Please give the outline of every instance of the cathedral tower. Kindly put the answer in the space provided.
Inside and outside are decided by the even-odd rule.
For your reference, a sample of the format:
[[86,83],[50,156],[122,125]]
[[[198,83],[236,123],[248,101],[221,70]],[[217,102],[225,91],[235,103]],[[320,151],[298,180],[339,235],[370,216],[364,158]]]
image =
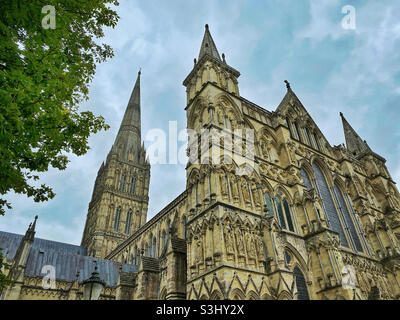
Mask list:
[[150,165],[144,146],[141,142],[140,99],[140,70],[138,76],[115,141],[108,155],[105,163],[103,162],[98,172],[88,212],[82,241],[82,245],[86,247],[89,255],[103,258],[113,249],[146,222],[147,218],[149,182],[150,178]]

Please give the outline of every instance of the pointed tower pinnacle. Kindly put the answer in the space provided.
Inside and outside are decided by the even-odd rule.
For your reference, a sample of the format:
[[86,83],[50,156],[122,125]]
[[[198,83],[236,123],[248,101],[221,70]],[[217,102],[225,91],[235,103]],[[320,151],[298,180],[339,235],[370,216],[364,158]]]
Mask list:
[[221,61],[221,59],[215,44],[209,30],[208,24],[206,24],[205,27],[205,31],[203,39],[201,46],[200,52],[198,57],[198,61],[206,54],[210,55],[211,56],[220,61]]
[[138,73],[137,79],[132,92],[117,136],[113,146],[113,150],[121,155],[123,159],[127,160],[129,152],[133,152],[136,153],[140,151],[141,141],[141,114],[140,91],[140,83],[141,69]]
[[291,88],[290,84],[288,80],[284,80],[284,82],[286,85],[286,87],[288,91],[292,89]]
[[366,152],[372,152],[366,141],[361,139],[361,138],[351,126],[345,118],[342,112],[340,112],[340,115],[342,119],[343,126],[347,149],[354,155],[357,156],[365,153]]
[[139,135],[140,133],[141,122],[140,115],[140,82],[141,70],[139,70],[137,78],[126,109],[119,131],[128,131],[134,128],[139,129]]
[[36,232],[35,233],[36,222],[38,218],[37,214],[34,219],[33,225],[31,222],[27,230],[24,239],[25,237],[25,240],[33,242],[32,241],[34,240],[34,236]]

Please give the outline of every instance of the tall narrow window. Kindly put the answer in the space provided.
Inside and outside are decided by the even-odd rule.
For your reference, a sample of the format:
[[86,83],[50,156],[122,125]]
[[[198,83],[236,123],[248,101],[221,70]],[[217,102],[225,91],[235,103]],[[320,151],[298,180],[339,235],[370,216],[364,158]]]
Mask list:
[[125,186],[125,180],[126,178],[125,174],[122,174],[120,181],[119,190],[123,191]]
[[294,137],[293,134],[289,119],[287,117],[286,120],[289,131],[291,139],[292,138]]
[[286,225],[284,217],[282,208],[281,201],[279,197],[275,197],[275,206],[277,210],[276,209],[278,216],[278,220],[279,218],[280,225],[282,229],[286,229]]
[[130,229],[132,217],[132,211],[130,210],[127,214],[126,222],[125,227],[125,233],[128,234],[130,233]]
[[137,246],[135,246],[135,264],[139,264],[139,258],[140,254]]
[[294,129],[296,136],[298,140],[301,140],[300,133],[298,126],[296,122],[294,122]]
[[313,132],[314,143],[317,150],[321,151],[321,150],[318,137],[315,132],[314,134]]
[[195,204],[196,206],[198,203],[198,184],[195,184],[194,186]]
[[298,293],[298,297],[297,300],[310,300],[309,297],[306,282],[303,274],[300,269],[296,266],[293,271],[294,276],[297,288]]
[[156,259],[157,255],[157,244],[156,237],[153,237],[153,257],[155,257]]
[[358,218],[355,214],[354,211],[353,206],[352,206],[350,197],[346,192],[345,196],[350,209],[351,213],[354,218],[356,227],[358,231],[359,236],[360,235],[364,245],[364,247],[369,255],[371,255],[369,247],[366,240],[365,235],[362,229],[361,228]]
[[225,120],[225,125],[226,129],[231,130],[231,122],[230,120],[226,115]]
[[135,193],[135,179],[133,176],[131,179],[129,190],[130,188],[130,192],[131,194]]
[[149,256],[152,257],[153,257],[153,247],[152,236],[150,236],[149,243],[150,243],[149,250]]
[[229,201],[231,201],[231,191],[230,184],[229,173],[226,173],[226,181],[228,189],[227,192],[228,190]]
[[270,197],[268,193],[265,193],[266,206],[267,206],[268,211],[268,215],[272,217],[274,216],[274,212],[272,202]]
[[165,248],[167,241],[167,234],[164,229],[162,236],[163,238],[163,250]]
[[114,222],[114,231],[117,232],[119,231],[119,227],[121,211],[121,208],[117,208],[116,211]]
[[247,182],[247,187],[250,197],[251,206],[254,208],[254,204],[252,192],[249,181],[245,181]]
[[208,184],[208,194],[210,201],[211,199],[211,174],[210,172],[207,176]]
[[308,175],[306,171],[302,168],[300,168],[300,173],[303,179],[303,184],[306,186],[307,190],[311,190],[313,188],[312,185],[311,180]]
[[325,152],[326,150],[324,142],[324,139],[320,137],[317,136],[318,141],[320,149],[321,152]]
[[350,234],[350,238],[351,238],[356,250],[360,252],[364,252],[357,232],[349,211],[346,204],[345,199],[342,192],[340,188],[335,183],[334,189],[338,205],[341,213],[348,228]]
[[308,128],[304,128],[305,134],[306,134],[307,144],[312,147],[312,144]]
[[186,226],[187,222],[187,218],[188,217],[184,216],[182,222],[182,233],[185,240],[187,237],[187,228]]
[[325,177],[318,165],[315,163],[312,164],[316,178],[315,183],[316,181],[317,190],[322,200],[324,208],[325,213],[327,218],[328,226],[334,231],[338,232],[341,240],[341,245],[345,247],[349,247],[342,225],[340,221],[338,213],[335,206]]
[[285,212],[286,219],[288,226],[289,230],[293,232],[295,231],[293,225],[292,218],[289,206],[286,199],[283,200],[283,205]]

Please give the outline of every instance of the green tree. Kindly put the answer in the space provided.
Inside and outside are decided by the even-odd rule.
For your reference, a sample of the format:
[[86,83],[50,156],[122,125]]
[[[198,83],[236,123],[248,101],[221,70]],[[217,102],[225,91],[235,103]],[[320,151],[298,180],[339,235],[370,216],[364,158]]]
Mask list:
[[[89,85],[95,73],[96,63],[100,63],[113,56],[113,50],[109,45],[99,42],[104,35],[103,31],[104,27],[115,27],[119,17],[112,7],[118,5],[117,0],[1,0],[0,21],[0,196],[12,191],[32,197],[36,202],[49,200],[55,195],[51,188],[44,184],[39,185],[38,173],[46,171],[51,167],[64,170],[69,162],[67,154],[84,155],[89,148],[88,143],[89,134],[108,128],[103,117],[93,115],[91,111],[79,112],[79,104],[88,98]],[[10,209],[12,205],[2,197],[0,201],[0,214],[4,215],[6,207]]]

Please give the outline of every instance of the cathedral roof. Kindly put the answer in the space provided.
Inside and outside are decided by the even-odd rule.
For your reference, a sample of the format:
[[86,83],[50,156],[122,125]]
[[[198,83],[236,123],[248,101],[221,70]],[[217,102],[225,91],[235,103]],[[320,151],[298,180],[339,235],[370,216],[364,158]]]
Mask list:
[[[71,254],[86,255],[86,247],[71,244],[54,241],[39,238],[35,238],[32,244],[32,248],[44,251],[57,251],[66,254]],[[7,258],[12,259],[15,255],[23,235],[0,231],[0,247]]]
[[[79,270],[79,277],[78,281],[80,282],[89,278],[94,269],[94,262],[96,260],[101,279],[105,281],[107,286],[115,286],[117,283],[121,263],[114,261],[86,256],[86,249],[82,246],[37,238],[35,238],[30,249],[25,270],[25,275],[33,277],[43,277],[42,268],[46,265],[51,265],[55,267],[56,275],[56,279],[67,281],[74,281]],[[22,235],[0,231],[0,247],[7,259],[13,259],[20,243],[23,237]],[[137,265],[122,264],[122,272],[137,272]]]

